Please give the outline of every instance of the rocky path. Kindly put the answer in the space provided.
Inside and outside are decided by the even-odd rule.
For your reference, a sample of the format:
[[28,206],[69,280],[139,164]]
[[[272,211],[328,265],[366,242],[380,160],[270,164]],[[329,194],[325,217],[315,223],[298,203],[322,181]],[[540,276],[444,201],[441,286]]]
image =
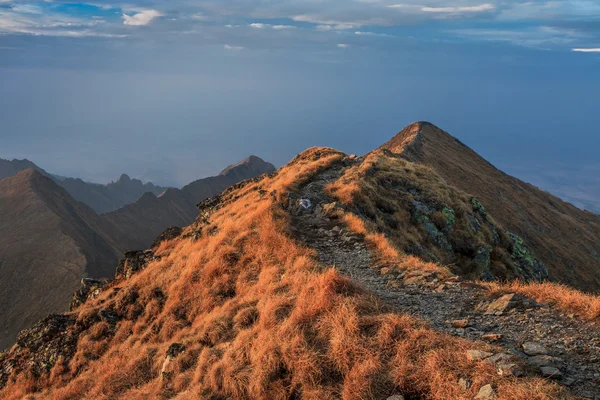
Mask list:
[[[544,376],[568,387],[572,393],[583,398],[600,400],[600,326],[576,320],[546,305],[539,305],[534,301],[515,294],[503,296],[499,299],[490,299],[485,290],[470,282],[454,277],[442,282],[432,276],[386,272],[375,267],[370,252],[362,239],[346,229],[342,221],[331,215],[333,199],[327,197],[324,192],[325,185],[339,177],[346,167],[338,164],[322,173],[293,195],[291,200],[292,228],[298,239],[315,249],[322,264],[335,267],[375,294],[399,312],[413,314],[426,321],[435,329],[472,340],[485,340],[504,349],[489,360],[498,366],[500,373],[511,373]],[[517,370],[501,371],[518,359],[526,368]],[[312,206],[306,209],[297,204],[301,198],[310,200]],[[493,354],[480,354],[473,357],[488,357]]]

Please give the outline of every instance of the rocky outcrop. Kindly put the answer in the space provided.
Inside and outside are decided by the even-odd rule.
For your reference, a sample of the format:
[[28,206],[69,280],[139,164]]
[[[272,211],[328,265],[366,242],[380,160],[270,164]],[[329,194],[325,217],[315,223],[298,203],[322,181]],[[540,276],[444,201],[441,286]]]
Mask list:
[[108,280],[100,280],[88,278],[83,278],[81,282],[81,287],[73,294],[73,298],[70,305],[70,311],[76,310],[79,306],[87,301],[96,297],[101,293],[103,287],[107,284]]
[[146,250],[144,251],[133,251],[125,253],[125,257],[120,261],[115,274],[115,279],[127,279],[137,272],[145,268],[149,263],[158,259],[152,250]]

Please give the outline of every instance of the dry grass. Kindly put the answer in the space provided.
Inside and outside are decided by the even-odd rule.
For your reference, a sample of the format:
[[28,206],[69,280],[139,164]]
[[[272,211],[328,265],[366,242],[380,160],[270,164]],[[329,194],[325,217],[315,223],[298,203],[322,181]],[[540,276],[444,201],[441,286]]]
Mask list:
[[[365,157],[364,162],[348,169],[341,178],[327,186],[327,193],[337,199],[356,215],[360,215],[367,225],[367,231],[381,234],[402,254],[412,254],[421,259],[442,265],[450,266],[452,272],[465,277],[478,279],[484,271],[484,267],[474,261],[482,248],[490,254],[488,269],[499,279],[510,279],[520,277],[520,271],[511,258],[512,244],[506,231],[488,215],[483,215],[475,211],[469,195],[451,187],[431,168],[404,160],[384,151],[375,151]],[[419,211],[418,207],[422,207],[430,211]],[[432,228],[438,236],[431,235]],[[477,229],[473,228],[474,220],[477,224]]]
[[[162,259],[83,306],[75,314],[79,333],[76,353],[72,359],[57,363],[51,374],[33,379],[24,371],[14,374],[17,381],[0,392],[2,399],[168,399],[291,399],[379,399],[397,393],[428,399],[472,399],[481,385],[493,383],[500,399],[543,400],[569,398],[558,386],[539,379],[514,379],[500,377],[490,364],[468,362],[465,352],[473,343],[437,332],[408,316],[390,313],[376,299],[333,270],[322,271],[315,261],[313,251],[299,245],[287,234],[289,219],[279,202],[298,181],[339,159],[339,154],[326,149],[312,149],[273,177],[244,187],[235,199],[214,214],[197,241],[183,239],[161,248]],[[397,256],[397,252],[382,237],[365,231],[367,236],[384,257]],[[115,326],[109,326],[98,317],[99,310],[115,311],[121,319]],[[171,361],[164,356],[174,341],[186,345],[186,351]],[[463,392],[457,384],[460,377],[473,382],[472,388]],[[346,222],[361,230],[357,220],[350,218]],[[272,196],[261,195],[259,189],[277,192]]]
[[511,293],[519,293],[535,300],[541,303],[549,303],[559,310],[577,315],[581,319],[589,321],[600,319],[600,296],[582,292],[562,284],[549,282],[539,283],[528,283],[520,281],[512,281],[510,282],[486,282],[481,284],[489,290],[491,295]]

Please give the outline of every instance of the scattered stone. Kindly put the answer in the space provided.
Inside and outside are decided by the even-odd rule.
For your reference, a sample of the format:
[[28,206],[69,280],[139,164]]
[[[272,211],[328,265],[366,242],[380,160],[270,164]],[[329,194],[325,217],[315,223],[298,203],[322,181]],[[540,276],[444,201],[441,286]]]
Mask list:
[[560,379],[562,375],[561,371],[558,368],[550,366],[544,366],[540,368],[541,375],[547,378],[558,379]]
[[503,353],[499,353],[485,359],[489,362],[489,363],[494,364],[501,362],[505,362],[510,360],[513,359],[513,356],[509,354]]
[[152,245],[152,248],[157,248],[161,243],[165,241],[174,239],[182,235],[182,230],[180,227],[174,226],[170,226],[172,227],[167,228],[163,233],[156,238]]
[[515,293],[505,295],[494,301],[489,305],[487,309],[486,314],[501,314],[506,312],[518,306],[524,297]]
[[490,357],[494,354],[478,350],[468,350],[467,352],[467,356],[470,361],[480,361]]
[[471,387],[471,383],[468,379],[462,378],[460,378],[458,382],[458,385],[461,389],[466,391],[467,390]]
[[538,343],[534,342],[526,342],[522,345],[524,353],[530,356],[543,355],[547,355],[549,352],[544,346]]
[[545,355],[537,355],[539,356],[534,356],[529,358],[527,361],[528,364],[534,366],[539,367],[548,366],[552,364],[553,359],[551,356]]
[[461,320],[455,320],[451,322],[452,326],[455,328],[466,328],[469,324],[469,323],[468,319],[463,319]]
[[477,400],[493,400],[497,399],[497,396],[494,389],[493,389],[491,385],[488,384],[480,388],[479,392],[478,393],[474,399]]
[[523,371],[522,370],[517,364],[509,363],[501,363],[497,365],[497,371],[500,376],[511,376],[518,377],[523,375]]
[[482,339],[489,342],[495,342],[501,339],[503,335],[499,334],[486,334],[482,336]]

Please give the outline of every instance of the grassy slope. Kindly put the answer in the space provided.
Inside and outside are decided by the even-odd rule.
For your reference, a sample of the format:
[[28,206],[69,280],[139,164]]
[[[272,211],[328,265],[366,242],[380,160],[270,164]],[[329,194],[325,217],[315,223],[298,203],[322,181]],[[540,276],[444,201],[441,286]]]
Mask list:
[[[330,398],[363,399],[380,398],[399,392],[434,399],[472,399],[481,385],[494,383],[500,399],[554,399],[566,397],[556,386],[543,380],[499,377],[492,365],[467,361],[465,350],[477,345],[438,333],[408,316],[389,313],[379,302],[333,270],[325,269],[316,263],[312,250],[301,247],[288,234],[288,215],[280,205],[287,203],[287,193],[318,170],[343,157],[340,153],[325,149],[310,149],[274,176],[229,193],[229,203],[211,216],[207,224],[198,224],[203,233],[198,240],[182,239],[164,243],[159,250],[162,258],[128,280],[116,282],[98,298],[82,306],[73,316],[77,321],[67,334],[79,333],[76,351],[71,359],[60,359],[50,374],[35,378],[27,373],[25,364],[15,367],[14,382],[0,392],[1,398],[16,399],[27,393],[38,399],[174,398],[178,399],[271,398],[326,399]],[[183,343],[187,350],[173,361],[164,356],[173,342]],[[101,310],[112,310],[122,319],[114,326],[98,317]],[[464,391],[456,383],[462,376],[474,382],[472,388]],[[383,249],[394,249],[380,234],[371,237]]]
[[597,240],[600,235],[600,216],[581,210],[533,186],[505,174],[494,167],[466,146],[447,133],[428,123],[416,123],[407,127],[382,147],[402,155],[406,159],[424,164],[434,169],[448,184],[477,197],[490,213],[497,220],[509,230],[524,238],[533,250],[536,256],[541,259],[548,268],[552,277],[577,288],[596,292],[600,291],[600,245]]

